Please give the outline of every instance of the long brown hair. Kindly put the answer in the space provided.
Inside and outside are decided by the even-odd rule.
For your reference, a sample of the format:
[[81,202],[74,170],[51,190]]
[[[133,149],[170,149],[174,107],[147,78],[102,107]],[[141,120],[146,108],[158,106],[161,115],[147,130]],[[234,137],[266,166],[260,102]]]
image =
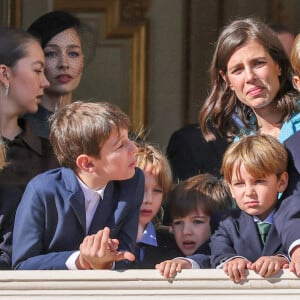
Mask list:
[[208,141],[215,139],[215,135],[207,123],[211,123],[223,137],[231,137],[238,134],[239,129],[233,119],[233,114],[236,114],[241,121],[250,129],[249,121],[251,114],[251,109],[240,101],[222,78],[220,71],[226,74],[227,70],[227,64],[231,56],[236,49],[251,40],[256,40],[265,48],[275,62],[279,65],[281,72],[279,79],[280,83],[280,88],[274,100],[281,111],[283,116],[282,122],[289,118],[293,112],[298,110],[295,98],[297,92],[294,90],[292,82],[292,71],[289,59],[286,54],[275,32],[260,20],[251,18],[247,18],[234,21],[224,28],[219,37],[213,57],[210,69],[211,92],[202,107],[200,111],[198,119],[205,139]]

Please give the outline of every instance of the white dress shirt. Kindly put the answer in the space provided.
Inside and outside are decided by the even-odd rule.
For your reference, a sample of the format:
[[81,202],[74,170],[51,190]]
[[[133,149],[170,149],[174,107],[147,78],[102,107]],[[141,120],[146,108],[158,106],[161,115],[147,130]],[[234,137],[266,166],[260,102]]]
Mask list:
[[[77,177],[77,179],[82,190],[84,195],[85,201],[86,223],[86,234],[87,234],[95,213],[97,207],[101,198],[102,201],[104,194],[105,189],[106,185],[102,189],[94,190],[90,188]],[[66,263],[66,267],[71,270],[77,270],[76,263],[75,263],[80,253],[79,249],[78,251],[74,252],[67,260]]]

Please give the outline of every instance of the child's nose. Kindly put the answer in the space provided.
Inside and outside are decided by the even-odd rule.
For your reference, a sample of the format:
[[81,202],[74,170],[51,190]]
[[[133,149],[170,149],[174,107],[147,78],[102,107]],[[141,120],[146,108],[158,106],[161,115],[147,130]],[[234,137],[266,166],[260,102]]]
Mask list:
[[251,196],[255,195],[255,191],[252,186],[247,186],[246,189],[246,195]]
[[136,144],[132,141],[129,141],[128,150],[129,153],[131,154],[135,154],[137,152],[137,148]]
[[191,234],[191,226],[188,224],[184,224],[183,228],[183,232],[185,235],[190,234]]
[[144,194],[144,198],[143,201],[144,203],[148,203],[149,204],[150,203],[151,205],[152,201],[152,196],[150,192],[148,191],[147,190]]

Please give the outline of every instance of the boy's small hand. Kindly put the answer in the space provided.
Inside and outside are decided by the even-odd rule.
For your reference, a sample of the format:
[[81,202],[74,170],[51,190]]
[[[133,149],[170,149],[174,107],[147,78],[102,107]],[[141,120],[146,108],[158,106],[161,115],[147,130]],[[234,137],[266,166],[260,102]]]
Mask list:
[[80,252],[79,261],[82,269],[86,269],[87,265],[89,269],[111,269],[113,261],[118,261],[126,259],[132,261],[136,258],[132,253],[125,251],[126,252],[117,251],[119,244],[118,240],[109,238],[110,229],[106,227],[102,230],[99,230],[95,235],[86,236],[80,246]]
[[172,260],[167,260],[156,265],[155,267],[160,273],[163,277],[167,279],[171,279],[175,277],[182,269],[189,269],[192,267],[191,263],[187,260],[179,258],[176,258]]
[[272,275],[277,273],[280,269],[285,268],[287,268],[289,263],[287,259],[285,257],[279,256],[262,256],[264,257],[260,257],[257,261],[253,263],[251,269],[256,272],[261,276],[264,277],[268,277]]
[[251,266],[251,262],[249,260],[242,258],[235,258],[230,261],[224,264],[223,269],[226,274],[230,277],[230,279],[236,283],[238,283],[243,280],[246,279],[246,269],[247,269]]
[[299,277],[300,277],[300,245],[298,246],[297,246],[292,250],[291,257],[291,261],[289,266],[289,270]]

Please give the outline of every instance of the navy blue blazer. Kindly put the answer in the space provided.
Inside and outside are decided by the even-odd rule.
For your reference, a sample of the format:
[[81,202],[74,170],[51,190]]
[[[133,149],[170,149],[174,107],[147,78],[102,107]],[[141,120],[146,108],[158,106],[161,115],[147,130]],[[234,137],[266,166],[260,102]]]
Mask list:
[[285,145],[288,151],[289,159],[288,169],[289,177],[289,181],[288,186],[282,197],[283,200],[281,201],[280,206],[277,212],[274,217],[274,223],[281,238],[285,251],[288,252],[290,245],[296,240],[300,240],[300,230],[299,232],[300,224],[300,150],[300,131],[297,132],[285,141]]
[[284,144],[288,152],[289,158],[288,169],[289,177],[289,181],[288,186],[285,192],[284,191],[283,197],[286,197],[292,194],[296,191],[300,191],[300,131],[299,131],[286,140]]
[[[66,269],[65,262],[72,253],[78,249],[86,234],[85,198],[74,173],[71,169],[59,168],[41,174],[32,179],[27,186],[19,206],[17,210],[13,234],[13,247],[12,260],[14,269]],[[111,228],[111,238],[117,238],[120,242],[119,249],[133,252],[136,240],[140,206],[143,200],[144,188],[144,176],[142,171],[136,167],[135,175],[129,180],[109,182],[105,190],[104,199],[100,201],[89,229],[88,235],[94,234],[99,230],[107,226]]]
[[295,190],[292,195],[282,200],[279,208],[274,216],[274,224],[279,234],[285,251],[288,252],[289,248],[293,242],[300,239],[300,229],[299,231],[300,225],[300,190]]
[[287,256],[286,252],[284,252],[279,235],[274,225],[271,226],[265,245],[262,244],[258,230],[252,216],[238,209],[235,209],[228,211],[227,216],[220,222],[219,227],[212,236],[210,245],[211,251],[211,264],[213,268],[230,258],[236,256],[242,256],[254,263],[260,256],[270,256],[280,254]]

